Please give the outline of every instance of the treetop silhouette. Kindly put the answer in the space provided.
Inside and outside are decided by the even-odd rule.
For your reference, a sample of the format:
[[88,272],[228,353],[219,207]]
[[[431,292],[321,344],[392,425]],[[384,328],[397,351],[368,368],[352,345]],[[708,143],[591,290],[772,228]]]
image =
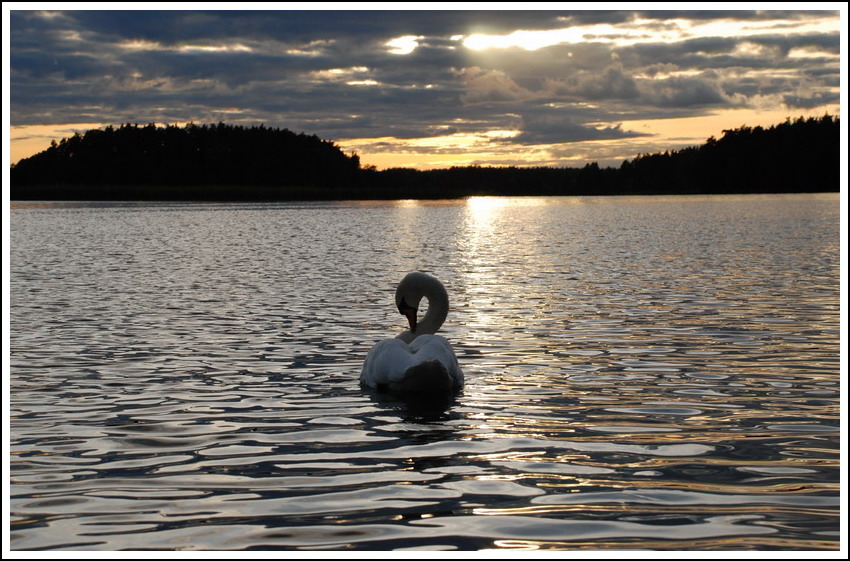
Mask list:
[[358,155],[346,155],[336,144],[318,137],[262,125],[250,127],[223,124],[205,125],[188,124],[184,127],[128,124],[89,131],[53,142],[48,149],[14,165],[11,171],[11,199],[55,200],[111,200],[204,199],[231,200],[452,198],[474,195],[585,195],[808,192],[839,191],[840,141],[839,118],[826,115],[821,118],[799,118],[766,128],[744,126],[723,132],[721,139],[709,138],[703,145],[653,154],[642,154],[616,168],[601,168],[595,161],[581,168],[472,166],[423,171],[401,168],[378,171],[372,166],[361,167]]

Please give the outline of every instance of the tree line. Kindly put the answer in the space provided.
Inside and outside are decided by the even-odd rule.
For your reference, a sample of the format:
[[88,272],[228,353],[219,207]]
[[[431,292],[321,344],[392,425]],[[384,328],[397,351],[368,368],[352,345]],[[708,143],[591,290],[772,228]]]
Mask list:
[[361,167],[358,155],[347,155],[335,144],[312,135],[259,125],[250,128],[232,125],[142,126],[131,124],[88,131],[51,144],[49,149],[19,162],[11,169],[11,198],[19,200],[197,200],[389,199],[408,198],[450,198],[477,195],[594,195],[825,192],[840,190],[840,141],[839,118],[827,115],[820,118],[799,118],[766,128],[745,126],[724,132],[720,139],[710,138],[702,145],[654,154],[642,154],[616,168],[591,163],[579,168],[559,167],[498,167],[472,166],[422,171],[401,167],[379,171],[370,166]]
[[249,128],[221,123],[214,125],[198,125],[191,123],[184,127],[128,124],[92,130],[52,143],[49,149],[21,161],[11,169],[12,198],[110,198],[114,199],[233,198],[237,199],[276,198],[286,193],[280,188],[305,188],[331,191],[360,177],[359,156],[345,154],[332,142],[310,135],[261,125]]

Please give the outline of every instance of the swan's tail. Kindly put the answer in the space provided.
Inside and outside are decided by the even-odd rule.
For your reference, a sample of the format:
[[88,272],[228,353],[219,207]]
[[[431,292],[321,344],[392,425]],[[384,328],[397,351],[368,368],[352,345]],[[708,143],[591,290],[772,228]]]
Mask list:
[[446,367],[439,360],[427,360],[408,368],[403,379],[398,385],[397,391],[410,395],[425,394],[439,394],[451,392],[453,390],[454,382]]

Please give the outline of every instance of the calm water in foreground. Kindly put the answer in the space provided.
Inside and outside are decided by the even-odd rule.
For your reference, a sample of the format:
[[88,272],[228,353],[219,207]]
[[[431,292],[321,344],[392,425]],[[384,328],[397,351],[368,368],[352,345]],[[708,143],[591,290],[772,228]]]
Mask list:
[[[243,204],[14,204],[11,213],[11,549],[356,550],[423,549],[835,549],[839,547],[839,196],[805,196],[498,199],[434,202]],[[406,403],[362,392],[357,383],[362,362],[373,343],[402,331],[404,320],[392,305],[395,283],[409,270],[429,271],[446,283],[453,307],[442,333],[451,341],[466,374],[466,390],[449,403]]]

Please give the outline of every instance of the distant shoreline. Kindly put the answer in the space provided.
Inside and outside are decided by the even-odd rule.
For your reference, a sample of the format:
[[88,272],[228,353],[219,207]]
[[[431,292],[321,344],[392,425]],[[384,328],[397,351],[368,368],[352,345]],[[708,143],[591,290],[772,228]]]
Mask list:
[[710,138],[703,145],[661,153],[640,155],[616,168],[600,168],[595,162],[580,168],[556,167],[490,167],[474,166],[427,170],[395,168],[380,171],[370,166],[361,167],[358,155],[346,155],[332,142],[282,129],[228,125],[146,126],[130,125],[93,130],[56,142],[47,150],[16,163],[10,171],[10,200],[208,201],[398,200],[407,199],[453,199],[474,196],[594,196],[807,193],[840,191],[840,119],[827,115],[821,118],[797,118],[768,128],[743,126],[726,132],[720,139]]
[[24,208],[29,204],[38,205],[45,203],[53,203],[57,205],[120,204],[137,204],[158,203],[164,204],[243,203],[271,204],[275,203],[344,202],[362,202],[366,203],[395,202],[408,200],[425,201],[459,201],[465,199],[480,197],[507,198],[634,198],[649,197],[655,198],[672,197],[692,198],[705,197],[746,197],[779,196],[834,195],[840,194],[840,189],[831,191],[719,193],[654,193],[642,194],[638,193],[605,195],[539,195],[527,194],[471,195],[452,197],[416,199],[410,198],[387,199],[341,198],[255,199],[219,199],[205,198],[183,199],[171,198],[149,199],[10,199],[11,207]]
[[10,201],[23,202],[29,201],[36,202],[134,202],[267,202],[352,201],[390,201],[413,200],[458,200],[473,197],[497,197],[501,198],[522,197],[619,197],[639,196],[643,197],[735,195],[796,195],[840,193],[840,186],[830,190],[782,190],[703,192],[699,191],[683,192],[667,191],[645,192],[580,193],[566,193],[502,192],[498,193],[474,192],[452,195],[379,197],[375,196],[334,196],[329,193],[312,193],[304,192],[294,196],[215,196],[209,195],[187,196],[183,195],[165,196],[156,196],[161,186],[140,186],[139,190],[146,194],[133,194],[135,189],[130,190],[121,196],[99,196],[91,191],[87,195],[73,196],[73,190],[66,185],[55,186],[34,186],[34,192],[42,189],[53,194],[37,197],[10,196]]

